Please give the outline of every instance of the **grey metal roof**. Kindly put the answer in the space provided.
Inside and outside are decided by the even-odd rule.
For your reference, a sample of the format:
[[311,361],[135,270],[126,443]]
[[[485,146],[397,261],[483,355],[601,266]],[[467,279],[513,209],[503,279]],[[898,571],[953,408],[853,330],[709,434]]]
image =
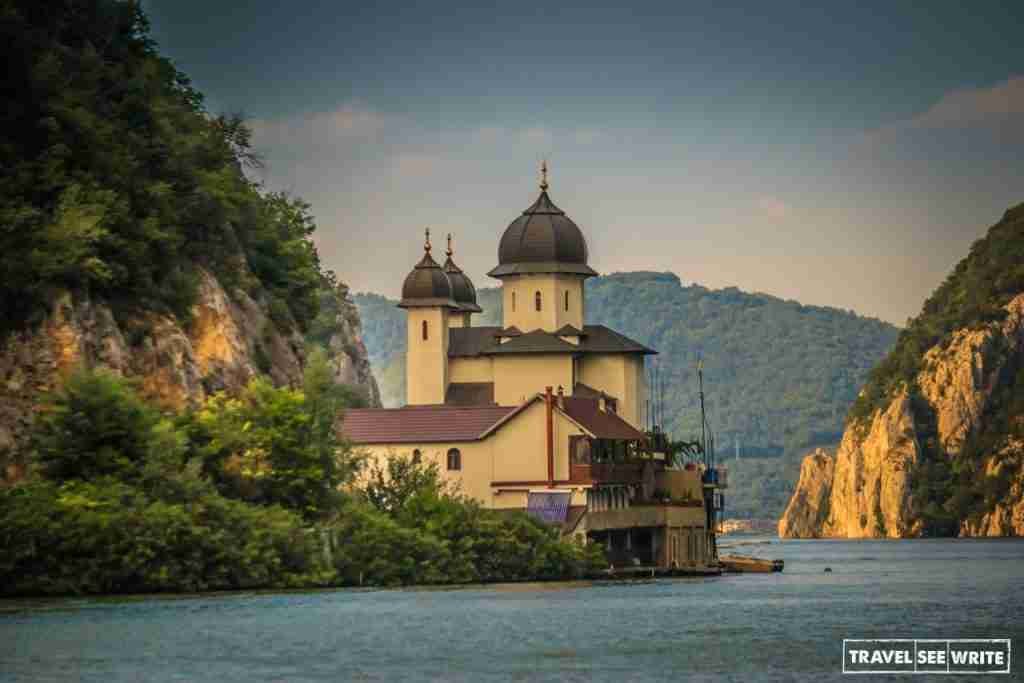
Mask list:
[[578,346],[562,340],[556,335],[539,330],[535,330],[509,339],[503,343],[496,344],[483,352],[486,355],[514,354],[519,353],[573,353],[579,350]]
[[545,184],[538,199],[507,227],[500,241],[498,253],[499,265],[487,273],[493,277],[532,273],[568,273],[589,276],[598,274],[587,265],[588,251],[585,239],[580,228],[553,203],[548,195]]
[[495,405],[493,382],[463,382],[457,383],[453,382],[449,384],[446,394],[445,405],[471,406],[476,405]]
[[499,344],[497,336],[502,332],[501,328],[493,326],[458,328],[452,328],[449,333],[449,357],[469,357],[518,353],[627,353],[654,354],[658,352],[602,325],[585,325],[578,345],[569,343],[559,338],[559,334],[536,330],[510,339],[503,344]]
[[472,312],[481,312],[482,310],[477,303],[477,296],[475,287],[470,279],[453,261],[451,252],[449,250],[443,269],[450,281],[452,289],[452,297],[459,306],[460,310]]
[[449,328],[449,357],[473,357],[482,355],[483,350],[496,344],[495,334],[502,330],[497,326],[482,326],[476,327]]
[[404,308],[441,306],[460,310],[459,304],[453,299],[452,283],[442,267],[432,259],[428,245],[421,260],[408,275],[403,283],[402,298],[398,305]]

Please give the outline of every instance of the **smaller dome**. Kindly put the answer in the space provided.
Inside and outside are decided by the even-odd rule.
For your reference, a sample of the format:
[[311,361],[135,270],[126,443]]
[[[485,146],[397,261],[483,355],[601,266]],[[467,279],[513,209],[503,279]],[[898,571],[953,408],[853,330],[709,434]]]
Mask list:
[[404,308],[421,307],[446,307],[456,309],[461,309],[459,305],[454,301],[452,284],[444,269],[433,259],[430,253],[429,229],[427,229],[423,258],[408,275],[403,283],[401,300],[397,306]]
[[447,258],[443,268],[448,277],[452,287],[452,297],[459,306],[461,311],[478,313],[482,311],[478,304],[475,287],[470,279],[452,260],[453,253],[451,245],[452,239],[449,233],[448,238],[448,248],[446,252]]

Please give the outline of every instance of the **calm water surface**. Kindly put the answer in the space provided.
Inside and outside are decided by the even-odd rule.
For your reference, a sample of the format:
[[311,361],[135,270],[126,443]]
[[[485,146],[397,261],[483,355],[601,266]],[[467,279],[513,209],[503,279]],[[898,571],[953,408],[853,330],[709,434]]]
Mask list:
[[1013,679],[1024,669],[1019,652],[1024,646],[1024,540],[828,541],[733,540],[722,541],[749,555],[785,558],[785,573],[623,584],[522,584],[442,590],[340,591],[129,599],[97,599],[0,603],[0,681],[253,681],[538,680],[620,681],[629,680],[839,680],[843,637],[1014,638]]

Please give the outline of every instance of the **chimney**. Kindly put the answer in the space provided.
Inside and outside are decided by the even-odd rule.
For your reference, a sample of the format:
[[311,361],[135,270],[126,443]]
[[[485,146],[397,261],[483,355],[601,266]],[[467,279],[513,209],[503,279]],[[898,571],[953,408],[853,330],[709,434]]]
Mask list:
[[557,391],[557,402],[559,409],[565,411],[564,393],[563,385],[559,385]]
[[546,436],[548,475],[548,484],[549,488],[554,488],[554,448],[553,425],[553,405],[552,386],[547,386],[545,392],[546,414]]
[[598,403],[599,410],[602,412],[607,412],[607,400],[605,392],[601,392]]

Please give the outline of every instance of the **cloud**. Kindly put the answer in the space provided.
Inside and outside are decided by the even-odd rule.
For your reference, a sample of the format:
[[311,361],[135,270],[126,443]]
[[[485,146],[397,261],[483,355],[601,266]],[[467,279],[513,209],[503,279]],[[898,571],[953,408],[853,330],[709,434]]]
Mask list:
[[1015,75],[1002,82],[989,87],[962,88],[947,92],[935,103],[925,111],[908,119],[885,125],[864,135],[862,142],[870,146],[878,145],[915,130],[930,130],[975,127],[998,124],[1013,116],[1024,114],[1024,76]]
[[328,144],[373,139],[389,126],[395,124],[389,116],[351,102],[331,111],[308,113],[277,119],[255,119],[251,125],[257,145],[274,146],[303,143],[315,141],[319,144]]
[[580,145],[586,146],[606,141],[606,135],[600,130],[593,128],[581,128],[576,131],[574,135],[575,142]]
[[787,217],[791,211],[791,207],[780,198],[771,196],[760,197],[756,202],[756,207],[761,214],[773,220],[781,220]]
[[502,141],[508,136],[508,132],[506,128],[499,126],[482,126],[474,130],[471,134],[471,138],[475,143],[488,144],[494,144]]
[[925,112],[906,122],[908,128],[934,128],[955,127],[978,124],[1016,114],[1024,114],[1024,76],[1014,76],[1003,82],[987,88],[968,88],[956,90],[947,93],[935,104]]
[[445,160],[437,156],[425,154],[416,154],[402,153],[395,158],[394,167],[398,175],[408,178],[427,178],[437,175],[446,165]]
[[551,145],[553,138],[551,131],[543,127],[531,127],[520,132],[519,136],[523,144],[536,147],[538,152],[543,152]]

